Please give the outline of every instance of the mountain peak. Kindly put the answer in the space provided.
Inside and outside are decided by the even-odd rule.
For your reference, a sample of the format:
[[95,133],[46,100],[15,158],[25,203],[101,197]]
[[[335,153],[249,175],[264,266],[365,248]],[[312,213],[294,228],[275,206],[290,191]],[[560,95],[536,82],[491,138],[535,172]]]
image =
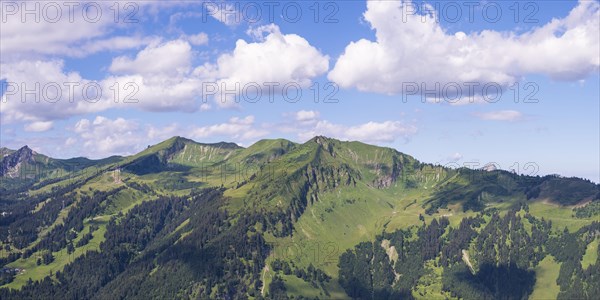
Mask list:
[[32,149],[27,146],[29,145],[26,145],[22,147],[15,152],[15,155],[21,158],[27,159],[32,157],[35,153]]
[[227,142],[223,141],[214,143],[202,143],[195,141],[191,139],[180,136],[175,136],[163,142],[172,145],[180,143],[187,144],[191,143],[196,144],[221,148],[231,149],[235,149],[242,148],[242,147],[232,142]]
[[16,151],[3,157],[0,166],[0,176],[10,175],[11,177],[16,176],[20,169],[20,167],[23,163],[27,163],[34,162],[34,156],[35,152],[30,148],[26,145]]
[[306,144],[311,144],[313,143],[325,148],[331,150],[334,145],[339,144],[340,141],[333,138],[328,137],[319,135],[314,137],[305,143]]
[[184,142],[194,142],[193,140],[180,136],[174,136],[165,141],[179,142],[177,141]]
[[310,141],[314,142],[318,144],[322,145],[327,142],[334,139],[324,136],[318,135],[320,136],[317,136],[313,137]]
[[232,142],[230,142],[220,141],[222,142],[204,144],[204,145],[222,148],[227,149],[239,149],[244,148]]

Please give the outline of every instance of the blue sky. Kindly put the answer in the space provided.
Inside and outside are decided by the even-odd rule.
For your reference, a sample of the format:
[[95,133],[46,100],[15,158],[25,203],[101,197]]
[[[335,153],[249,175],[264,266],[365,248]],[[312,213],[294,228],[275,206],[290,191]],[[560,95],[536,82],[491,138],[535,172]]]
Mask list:
[[[128,155],[177,134],[202,142],[231,141],[247,146],[260,139],[281,137],[302,143],[316,134],[392,147],[426,162],[481,167],[490,163],[525,174],[558,174],[583,177],[600,183],[600,78],[599,5],[597,1],[496,2],[366,1],[322,1],[278,2],[220,1],[118,2],[118,14],[114,2],[79,2],[71,11],[64,2],[2,2],[0,9],[0,77],[2,88],[0,146],[16,149],[26,144],[37,151],[55,157]],[[92,104],[97,87],[103,92]],[[89,93],[86,100],[82,95],[84,85]]]

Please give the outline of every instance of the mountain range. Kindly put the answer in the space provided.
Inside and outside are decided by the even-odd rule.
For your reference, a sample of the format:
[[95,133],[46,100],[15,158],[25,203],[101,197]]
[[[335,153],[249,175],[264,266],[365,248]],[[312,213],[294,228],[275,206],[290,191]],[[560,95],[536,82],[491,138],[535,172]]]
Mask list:
[[0,251],[0,299],[27,298],[103,299],[126,298],[312,299],[484,298],[591,298],[600,293],[600,223],[600,186],[588,180],[557,176],[527,176],[493,168],[476,169],[452,168],[423,162],[394,149],[318,136],[301,144],[282,139],[261,140],[246,148],[230,143],[200,143],[181,137],[174,137],[130,156],[114,156],[98,160],[84,158],[56,159],[37,153],[26,146],[16,150],[0,148]]

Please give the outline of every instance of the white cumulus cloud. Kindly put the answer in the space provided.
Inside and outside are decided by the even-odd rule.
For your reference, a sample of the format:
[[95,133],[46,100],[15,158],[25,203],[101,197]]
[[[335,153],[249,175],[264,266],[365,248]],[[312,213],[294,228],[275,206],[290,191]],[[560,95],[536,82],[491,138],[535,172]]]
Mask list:
[[481,113],[474,113],[476,114],[474,115],[483,120],[500,121],[515,121],[520,120],[523,118],[523,114],[520,112],[512,110],[502,110],[500,111],[496,111]]
[[305,110],[300,110],[295,113],[295,119],[300,122],[311,122],[319,118],[320,113],[318,111],[314,111],[310,110],[309,111]]
[[188,1],[141,1],[125,3],[121,2],[118,15],[114,2],[99,1],[93,2],[49,1],[2,1],[2,23],[0,27],[0,48],[2,62],[12,62],[23,59],[46,59],[52,56],[84,57],[88,55],[102,51],[112,51],[138,48],[147,44],[155,38],[141,36],[132,32],[137,27],[133,26],[121,26],[125,24],[132,25],[140,22],[145,17],[154,14],[158,8],[169,6],[184,6],[193,4]]
[[203,32],[193,35],[189,35],[183,36],[193,45],[198,46],[203,45],[208,43],[209,39],[207,34]]
[[101,116],[97,116],[94,120],[84,119],[79,120],[75,125],[73,130],[81,141],[82,150],[91,157],[104,157],[115,154],[133,154],[142,149],[142,145],[146,142],[144,134],[140,134],[141,126],[135,121],[122,118],[111,119]]
[[25,125],[24,129],[26,130],[24,131],[37,132],[42,132],[50,130],[53,126],[53,122],[51,121],[44,122],[40,121],[36,122],[33,122],[29,124]]
[[400,140],[406,140],[416,134],[418,129],[415,125],[406,123],[401,121],[390,120],[381,122],[371,121],[365,123],[353,125],[338,124],[330,121],[321,119],[319,111],[306,111],[302,110],[295,113],[295,123],[291,123],[283,124],[277,128],[281,131],[287,133],[297,133],[299,140],[306,140],[318,135],[322,135],[343,140],[357,140],[369,143],[391,143]]
[[181,40],[174,40],[164,43],[155,43],[150,45],[138,53],[135,58],[121,56],[113,59],[112,63],[109,70],[114,73],[120,73],[165,74],[175,74],[188,71],[190,67],[191,51],[191,47],[188,42]]
[[[221,55],[215,65],[202,66],[201,70],[214,74],[218,79],[218,84],[221,94],[226,89],[235,89],[238,83],[240,92],[246,84],[255,83],[259,85],[263,91],[263,95],[271,89],[264,84],[276,83],[272,91],[279,90],[289,83],[293,83],[303,87],[309,86],[313,78],[321,75],[327,72],[329,68],[329,57],[324,55],[301,36],[294,34],[282,34],[276,25],[270,24],[253,30],[253,32],[268,33],[261,41],[249,43],[241,39],[236,42],[236,46],[233,52]],[[217,103],[222,106],[232,105],[228,98],[217,97]]]
[[309,139],[315,136],[320,135],[331,137],[343,140],[356,140],[368,143],[391,143],[400,140],[406,140],[413,136],[418,131],[416,126],[404,123],[399,121],[369,122],[357,125],[349,126],[335,123],[325,120],[321,120],[312,127],[304,130],[298,134],[299,138],[303,140]]
[[[437,22],[434,14],[423,15],[405,13],[412,1],[391,1],[369,0],[363,17],[376,32],[376,41],[362,39],[349,43],[327,77],[344,88],[355,88],[359,90],[389,94],[407,92],[406,83],[424,84],[431,90],[438,82],[442,87],[448,83],[484,83],[493,82],[503,86],[513,83],[528,74],[542,74],[558,80],[579,80],[598,70],[600,65],[600,38],[598,32],[600,25],[599,3],[595,1],[581,1],[565,18],[555,19],[544,25],[521,34],[484,30],[479,32],[450,34]],[[463,95],[469,91],[464,86]]]
[[[324,74],[328,69],[328,57],[323,55],[303,38],[294,34],[282,34],[276,26],[269,26],[268,34],[263,41],[250,43],[239,39],[233,52],[223,54],[213,63],[207,62],[199,66],[193,64],[195,53],[190,44],[204,43],[205,34],[200,33],[194,36],[183,36],[179,39],[167,41],[152,39],[147,46],[134,55],[116,56],[107,70],[111,73],[101,80],[95,81],[84,78],[76,71],[67,71],[63,59],[18,60],[0,63],[0,78],[15,84],[17,89],[4,93],[0,110],[3,123],[49,121],[66,118],[87,113],[96,113],[112,108],[130,108],[153,112],[174,111],[192,112],[209,110],[213,107],[204,101],[209,99],[202,83],[216,84],[218,91],[213,94],[218,106],[230,106],[231,102],[221,101],[220,93],[227,89],[235,88],[237,83],[242,87],[248,83],[255,83],[262,87],[262,97],[267,93],[279,91],[284,85],[291,82],[304,87],[309,85],[314,77]],[[111,43],[130,43],[116,38]],[[26,95],[25,90],[36,89],[35,93]],[[266,87],[265,83],[280,86],[272,88]],[[92,85],[87,94],[85,87]]]
[[257,128],[254,123],[254,116],[247,116],[243,118],[235,117],[230,118],[228,122],[194,128],[190,133],[192,138],[201,139],[211,137],[226,137],[236,141],[239,140],[243,141],[254,140],[260,137],[266,136],[269,132],[265,129]]

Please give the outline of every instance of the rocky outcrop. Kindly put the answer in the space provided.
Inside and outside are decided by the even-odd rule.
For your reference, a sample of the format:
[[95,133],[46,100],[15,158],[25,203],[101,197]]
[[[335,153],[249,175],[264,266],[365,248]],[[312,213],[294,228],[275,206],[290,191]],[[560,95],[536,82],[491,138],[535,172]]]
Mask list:
[[34,163],[34,154],[36,153],[27,146],[24,146],[18,150],[13,153],[6,156],[1,160],[0,165],[0,176],[4,176],[13,178],[19,176],[20,171],[23,164],[28,163]]

